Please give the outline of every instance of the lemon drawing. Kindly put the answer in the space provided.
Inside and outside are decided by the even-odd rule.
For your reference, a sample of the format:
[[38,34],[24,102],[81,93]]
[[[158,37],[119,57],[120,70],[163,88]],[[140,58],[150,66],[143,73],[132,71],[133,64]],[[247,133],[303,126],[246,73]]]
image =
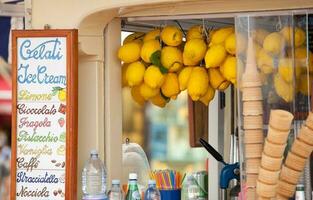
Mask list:
[[119,48],[118,53],[118,58],[125,63],[129,63],[137,61],[140,59],[141,46],[142,45],[137,42],[134,42],[134,41],[125,44]]
[[202,39],[192,39],[188,41],[187,41],[184,48],[183,55],[183,60],[185,65],[198,65],[203,59],[206,53],[207,47],[207,46],[204,40]]
[[183,35],[181,30],[175,26],[167,26],[165,27],[164,27],[161,33],[161,38],[164,43],[169,46],[179,46],[182,42]]
[[66,90],[64,89],[60,89],[62,90],[59,90],[58,94],[58,98],[61,102],[65,102],[66,100]]

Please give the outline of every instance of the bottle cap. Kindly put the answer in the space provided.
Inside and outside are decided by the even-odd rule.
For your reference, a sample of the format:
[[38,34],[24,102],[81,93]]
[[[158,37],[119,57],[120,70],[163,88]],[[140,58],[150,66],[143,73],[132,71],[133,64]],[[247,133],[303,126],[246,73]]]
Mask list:
[[130,173],[129,175],[129,179],[134,180],[134,179],[137,180],[137,174],[135,173]]
[[94,149],[90,151],[90,155],[98,155],[98,151]]
[[148,185],[156,185],[156,181],[154,180],[149,180],[148,183]]
[[112,181],[112,185],[119,185],[120,184],[120,180],[116,179],[113,179]]

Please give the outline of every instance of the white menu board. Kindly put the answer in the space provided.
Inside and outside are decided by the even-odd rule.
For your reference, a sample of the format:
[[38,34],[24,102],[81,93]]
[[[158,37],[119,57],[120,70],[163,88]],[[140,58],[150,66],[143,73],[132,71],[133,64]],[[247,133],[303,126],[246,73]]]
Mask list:
[[[15,182],[13,185],[15,196],[10,199],[21,200],[62,200],[66,199],[66,188],[67,176],[66,176],[68,164],[66,157],[73,155],[67,152],[70,136],[76,133],[66,131],[71,130],[67,124],[68,114],[68,103],[71,99],[66,97],[69,96],[68,87],[73,87],[68,80],[68,63],[69,65],[67,37],[56,36],[42,37],[16,37],[15,62],[16,67],[15,72],[15,90],[15,112],[14,116],[15,128],[13,132],[14,136],[13,146],[14,148],[12,157],[15,158],[14,168]],[[71,175],[76,177],[76,171]]]

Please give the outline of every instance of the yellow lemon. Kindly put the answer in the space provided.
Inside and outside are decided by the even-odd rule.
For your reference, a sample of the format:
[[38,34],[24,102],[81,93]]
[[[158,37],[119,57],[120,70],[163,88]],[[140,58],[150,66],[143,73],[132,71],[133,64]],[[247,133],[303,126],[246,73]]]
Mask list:
[[230,82],[225,79],[222,75],[219,69],[217,68],[210,68],[209,71],[209,79],[211,86],[215,89],[224,90],[229,86]]
[[174,99],[176,99],[177,96],[180,92],[178,78],[176,73],[170,73],[166,74],[164,83],[163,84],[161,87],[161,90],[164,95],[165,96]]
[[140,85],[136,86],[135,86],[131,88],[131,94],[134,101],[140,105],[143,106],[145,102],[145,100],[140,93]]
[[64,89],[60,89],[62,90],[59,90],[58,94],[58,98],[61,102],[65,102],[66,100],[66,90]]
[[308,96],[311,92],[312,84],[308,84],[313,80],[313,76],[311,75],[308,76],[307,74],[302,74],[300,77],[299,81],[298,85],[299,84],[298,88],[299,92],[300,92],[304,95]]
[[161,38],[164,43],[169,46],[179,46],[182,42],[183,35],[181,30],[175,26],[167,26],[162,30],[161,34]]
[[237,60],[235,56],[228,56],[222,65],[221,64],[220,70],[223,76],[224,77],[229,81],[233,83],[233,84],[236,83],[236,68]]
[[154,89],[148,86],[147,84],[143,83],[140,86],[140,93],[142,97],[146,100],[147,100],[157,95],[159,91],[159,88],[156,88]]
[[209,83],[208,85],[208,89],[206,93],[203,97],[200,98],[200,101],[207,106],[208,106],[210,101],[214,98],[215,92],[215,91]]
[[263,73],[268,74],[272,73],[274,69],[274,64],[272,56],[270,56],[263,48],[261,49],[260,49],[258,54],[257,57],[257,64],[259,68],[260,68]]
[[145,67],[143,63],[139,61],[135,62],[134,62],[128,65],[128,67],[126,71],[126,79],[130,87],[141,84],[143,80],[145,71]]
[[157,40],[151,40],[144,42],[141,50],[141,54],[140,54],[142,59],[147,63],[151,63],[151,60],[150,59],[152,54],[159,50],[161,50],[161,46],[159,41]]
[[144,42],[146,42],[150,40],[158,40],[160,39],[160,35],[161,31],[160,29],[155,29],[147,33],[146,34],[143,39]]
[[167,46],[165,47],[163,47],[161,51],[161,64],[171,72],[178,71],[183,65],[183,58],[181,50],[180,51],[177,47]]
[[205,95],[208,89],[209,81],[209,77],[207,72],[205,68],[203,67],[194,67],[191,72],[187,87],[187,91],[193,101],[197,101],[198,100],[203,96]]
[[259,28],[252,31],[252,37],[255,41],[256,42],[259,44],[263,45],[263,44],[265,37],[270,33],[264,29]]
[[140,32],[136,32],[134,33],[129,35],[124,39],[123,44],[123,45],[131,42],[139,42],[141,45],[144,35],[145,37],[145,33]]
[[[300,46],[305,42],[306,38],[305,32],[300,28],[296,27],[295,26],[294,33],[294,43],[295,47],[299,47]],[[288,46],[291,46],[292,40],[293,28],[289,26],[286,26],[279,32],[283,35]]]
[[118,53],[118,58],[125,63],[129,63],[137,61],[140,59],[141,44],[140,44],[137,42],[130,42],[126,44],[125,44],[119,48]]
[[222,64],[225,59],[227,55],[226,51],[223,45],[214,45],[210,47],[206,53],[205,58],[206,67],[209,68],[213,68],[218,67]]
[[157,95],[151,98],[150,99],[151,103],[157,106],[162,108],[165,107],[165,106],[167,102],[167,101],[159,92]]
[[124,63],[122,66],[122,79],[121,77],[122,83],[122,87],[128,86],[128,83],[126,77],[126,73],[128,66],[128,64]]
[[184,48],[183,55],[183,60],[185,65],[196,65],[200,63],[203,59],[205,55],[207,48],[207,46],[204,40],[202,39],[192,39],[188,41],[187,41]]
[[186,66],[188,67],[183,68],[180,72],[178,76],[178,79],[181,92],[182,91],[186,89],[187,89],[187,85],[191,74],[192,70],[194,67],[190,66]]
[[[284,81],[289,82],[287,83],[292,83],[294,79],[294,74],[296,79],[299,79],[300,76],[303,71],[302,68],[296,65],[294,68],[293,64],[293,60],[290,58],[280,58],[279,61],[278,67],[278,71],[280,75],[280,77],[284,79]],[[295,68],[296,70],[293,69]],[[295,75],[294,73],[295,70]]]
[[199,25],[194,25],[196,26],[193,26],[189,29],[187,33],[186,40],[188,41],[192,39],[203,39],[203,26]]
[[160,67],[158,67],[154,65],[150,65],[146,70],[144,74],[144,81],[146,85],[154,89],[156,88],[160,88],[164,81],[164,76],[161,72],[159,68]]
[[273,32],[266,36],[264,40],[263,45],[264,50],[265,50],[269,53],[273,55],[279,55],[281,53],[285,46],[285,41],[283,35],[278,32]]
[[223,44],[228,36],[234,32],[234,27],[224,27],[226,28],[222,28],[215,30],[217,31],[214,31],[211,37],[210,46],[219,44]]
[[[245,50],[247,45],[247,41],[246,40],[242,34],[238,34],[232,33],[226,38],[225,43],[225,48],[228,53],[232,55],[236,55],[236,53],[241,54]],[[236,51],[237,49],[237,53]]]
[[274,85],[277,95],[281,97],[284,101],[289,102],[293,101],[294,95],[294,89],[293,84],[290,84],[285,81],[284,80],[279,74],[276,74],[274,78]]
[[[313,72],[313,54],[310,50],[307,54],[307,48],[305,47],[299,47],[295,49],[295,57],[296,61],[301,67],[305,67],[309,66],[309,71],[312,72]],[[308,55],[308,60],[307,58]]]

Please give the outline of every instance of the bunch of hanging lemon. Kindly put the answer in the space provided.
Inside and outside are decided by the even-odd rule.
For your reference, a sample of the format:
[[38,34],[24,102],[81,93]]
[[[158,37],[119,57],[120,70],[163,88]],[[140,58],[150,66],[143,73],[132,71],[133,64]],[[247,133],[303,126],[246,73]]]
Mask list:
[[[181,91],[186,90],[193,101],[200,101],[206,105],[213,99],[216,89],[222,90],[226,89],[231,82],[235,83],[236,77],[236,60],[234,56],[229,56],[224,46],[226,38],[233,33],[233,28],[226,28],[223,32],[218,30],[211,34],[213,41],[224,39],[217,44],[213,43],[208,48],[209,35],[202,26],[194,26],[189,29],[184,40],[184,35],[180,28],[173,26],[167,26],[162,29],[156,29],[146,33],[134,33],[127,37],[124,41],[118,52],[119,59],[123,62],[122,75],[123,86],[131,87],[131,93],[134,100],[142,106],[146,100],[160,107],[164,107],[171,99],[175,100]],[[235,51],[235,38],[233,34],[229,47],[231,51]],[[222,52],[219,46],[223,46]],[[224,34],[225,31],[230,34]],[[219,60],[217,65],[216,59]],[[210,65],[213,61],[214,65]]]
[[[285,102],[289,102],[293,101],[294,95],[295,92],[299,92],[305,95],[308,95],[308,86],[312,85],[307,83],[311,78],[312,81],[313,63],[313,55],[311,52],[307,52],[307,49],[305,45],[306,35],[303,29],[296,27],[295,28],[288,26],[283,26],[280,31],[269,32],[263,29],[257,29],[253,31],[254,42],[255,42],[254,46],[256,50],[257,64],[262,74],[266,77],[273,76],[275,90],[277,95],[282,98]],[[294,30],[294,42],[292,45],[292,36]],[[308,71],[311,73],[308,75]]]

